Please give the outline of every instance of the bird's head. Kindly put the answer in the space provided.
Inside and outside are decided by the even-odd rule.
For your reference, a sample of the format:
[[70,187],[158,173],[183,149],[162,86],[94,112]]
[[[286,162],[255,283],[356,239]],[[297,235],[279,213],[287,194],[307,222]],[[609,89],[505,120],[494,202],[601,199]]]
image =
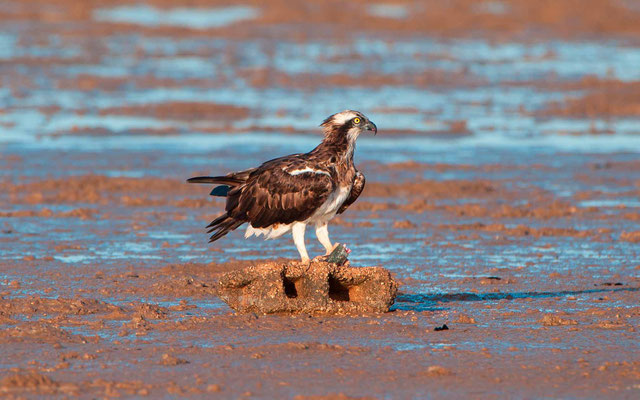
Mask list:
[[365,131],[370,131],[374,133],[374,136],[377,132],[377,128],[376,125],[360,112],[352,110],[345,110],[345,111],[331,115],[320,125],[323,129],[325,134],[325,140],[340,141],[346,139],[347,142],[352,145],[360,134]]

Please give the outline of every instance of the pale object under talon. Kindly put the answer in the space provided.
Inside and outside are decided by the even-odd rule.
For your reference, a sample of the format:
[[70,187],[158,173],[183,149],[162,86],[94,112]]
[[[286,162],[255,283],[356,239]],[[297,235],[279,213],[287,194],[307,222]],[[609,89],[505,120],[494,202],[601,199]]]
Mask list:
[[335,264],[340,265],[344,264],[347,260],[349,252],[348,248],[344,244],[336,243],[332,252],[326,258],[326,262]]

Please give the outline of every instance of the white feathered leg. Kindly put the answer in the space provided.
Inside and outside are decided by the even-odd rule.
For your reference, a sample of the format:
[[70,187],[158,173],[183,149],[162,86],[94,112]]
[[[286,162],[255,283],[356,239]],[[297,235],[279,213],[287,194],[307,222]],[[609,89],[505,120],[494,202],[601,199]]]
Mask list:
[[292,233],[293,239],[297,249],[299,252],[302,262],[310,262],[309,257],[305,246],[304,239],[306,224],[297,222],[292,225]]
[[327,222],[316,225],[316,235],[318,239],[325,249],[326,251],[326,255],[329,255],[333,250],[334,246],[331,242],[329,238],[328,228],[328,224]]

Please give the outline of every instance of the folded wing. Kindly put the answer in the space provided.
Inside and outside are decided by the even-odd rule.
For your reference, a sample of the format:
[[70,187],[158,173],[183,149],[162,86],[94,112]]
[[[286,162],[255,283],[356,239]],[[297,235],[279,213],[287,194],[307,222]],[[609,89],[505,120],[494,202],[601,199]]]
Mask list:
[[263,228],[276,224],[289,224],[296,221],[303,221],[307,219],[326,201],[333,189],[333,183],[328,173],[314,168],[294,168],[283,166],[277,166],[269,168],[261,168],[251,175],[245,185],[229,191],[226,210],[229,216],[249,222],[255,228]]
[[364,188],[365,184],[365,178],[363,174],[358,171],[356,175],[352,189],[349,196],[342,205],[336,214],[342,214],[349,206],[355,202],[362,192]]
[[318,166],[309,166],[297,155],[270,160],[258,168],[247,171],[239,176],[228,175],[224,177],[200,177],[193,181],[199,183],[214,183],[224,185],[213,189],[212,195],[222,195],[227,197],[225,214],[212,221],[208,226],[208,233],[213,233],[209,241],[215,241],[248,221],[254,228],[265,228],[277,224],[287,224],[308,219],[327,199],[334,189],[334,184],[328,171],[321,170]]

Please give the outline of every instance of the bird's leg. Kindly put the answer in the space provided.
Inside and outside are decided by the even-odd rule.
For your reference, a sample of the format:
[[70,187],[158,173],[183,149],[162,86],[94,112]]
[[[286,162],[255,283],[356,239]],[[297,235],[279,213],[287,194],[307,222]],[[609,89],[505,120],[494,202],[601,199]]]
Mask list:
[[324,221],[324,223],[316,225],[316,235],[318,239],[325,249],[327,253],[324,255],[329,255],[335,247],[331,242],[329,238],[328,227],[328,223]]
[[306,225],[303,223],[295,222],[292,227],[292,233],[293,239],[297,249],[299,252],[301,259],[302,263],[309,263],[309,257],[305,245],[304,241],[304,237]]

